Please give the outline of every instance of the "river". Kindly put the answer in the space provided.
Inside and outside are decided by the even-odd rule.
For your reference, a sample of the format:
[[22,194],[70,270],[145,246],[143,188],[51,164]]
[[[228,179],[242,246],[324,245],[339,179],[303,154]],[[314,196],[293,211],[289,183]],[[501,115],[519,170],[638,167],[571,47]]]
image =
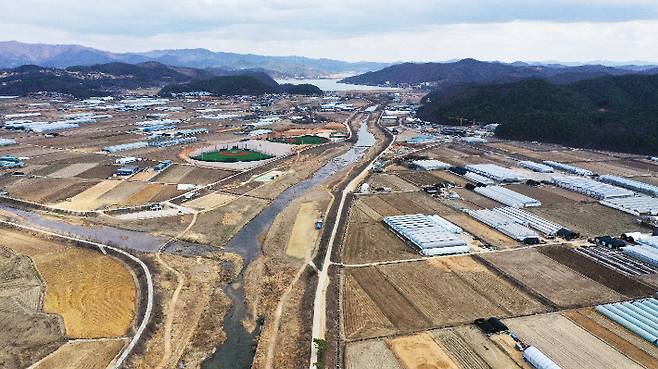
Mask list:
[[202,369],[246,369],[251,368],[254,356],[254,345],[260,332],[260,322],[252,333],[247,331],[241,322],[252,318],[245,302],[244,285],[244,274],[247,266],[262,254],[262,246],[259,240],[259,236],[268,229],[277,215],[294,200],[324,181],[342,169],[354,163],[365,154],[368,149],[374,145],[376,139],[368,130],[367,124],[363,121],[357,133],[357,142],[349,151],[333,159],[320,169],[310,178],[300,182],[284,191],[267,207],[231,239],[226,247],[226,251],[237,253],[244,258],[243,268],[234,282],[225,288],[225,293],[232,301],[232,305],[225,317],[223,326],[227,336],[225,342],[219,346],[213,355],[202,364]]
[[276,80],[280,84],[288,83],[291,84],[311,84],[316,86],[325,92],[348,91],[396,91],[396,88],[373,86],[359,85],[340,83],[338,79],[286,79],[284,80]]

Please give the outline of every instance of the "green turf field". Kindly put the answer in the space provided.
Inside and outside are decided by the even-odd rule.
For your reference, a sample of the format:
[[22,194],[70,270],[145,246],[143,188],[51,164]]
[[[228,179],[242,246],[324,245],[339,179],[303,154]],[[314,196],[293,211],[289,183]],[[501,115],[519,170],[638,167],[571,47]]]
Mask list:
[[317,136],[311,135],[306,135],[302,136],[294,137],[289,137],[273,138],[269,141],[276,142],[285,143],[297,145],[308,144],[322,144],[328,142],[329,140],[325,138]]
[[272,158],[274,156],[266,154],[246,149],[240,149],[234,148],[232,149],[228,149],[205,153],[192,158],[195,160],[210,162],[247,162],[264,160]]

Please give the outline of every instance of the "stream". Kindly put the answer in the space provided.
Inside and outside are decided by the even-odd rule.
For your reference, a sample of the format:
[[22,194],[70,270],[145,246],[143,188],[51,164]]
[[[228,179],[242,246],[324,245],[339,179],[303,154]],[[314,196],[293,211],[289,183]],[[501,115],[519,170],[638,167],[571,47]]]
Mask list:
[[262,254],[262,246],[258,238],[263,232],[267,231],[277,215],[294,200],[324,181],[342,169],[354,163],[365,154],[368,149],[374,145],[376,139],[369,131],[366,123],[362,122],[357,134],[357,141],[349,151],[333,159],[316,172],[312,177],[296,184],[284,191],[253,219],[242,228],[229,242],[225,249],[226,251],[236,253],[242,256],[244,260],[243,267],[236,279],[223,290],[231,300],[232,304],[224,319],[224,330],[228,338],[216,350],[213,355],[202,364],[202,369],[247,369],[251,368],[254,357],[255,344],[260,333],[262,322],[258,321],[255,330],[251,333],[243,326],[242,321],[253,319],[245,302],[244,283],[244,275],[247,266]]

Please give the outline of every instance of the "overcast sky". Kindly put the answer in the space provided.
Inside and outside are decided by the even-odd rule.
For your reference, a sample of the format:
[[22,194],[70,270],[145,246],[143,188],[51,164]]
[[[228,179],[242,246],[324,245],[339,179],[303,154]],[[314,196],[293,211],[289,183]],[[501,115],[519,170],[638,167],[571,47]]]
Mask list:
[[81,44],[111,51],[142,51],[167,48],[206,48],[211,50],[274,55],[296,55],[333,58],[354,61],[436,61],[469,57],[485,60],[516,61],[590,61],[594,60],[631,61],[637,60],[658,62],[658,0],[325,0],[1,0],[0,19],[0,39],[27,42]]

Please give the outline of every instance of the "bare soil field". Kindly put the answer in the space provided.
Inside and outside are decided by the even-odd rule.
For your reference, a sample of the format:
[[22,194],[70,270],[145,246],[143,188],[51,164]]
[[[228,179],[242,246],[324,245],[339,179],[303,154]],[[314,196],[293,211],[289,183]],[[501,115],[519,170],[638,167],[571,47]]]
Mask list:
[[658,349],[645,340],[633,334],[629,331],[595,312],[593,309],[582,309],[582,310],[563,311],[562,315],[615,349],[647,368],[652,369],[658,368]]
[[454,328],[448,328],[432,332],[439,342],[454,360],[459,363],[465,368],[476,368],[481,367],[485,369],[518,369],[523,368],[532,369],[528,364],[520,366],[504,351],[493,341],[486,336],[476,327],[472,325],[467,325]]
[[99,182],[91,181],[78,181],[80,182],[75,182],[66,187],[60,189],[56,192],[42,198],[40,202],[50,204],[55,204],[65,200],[73,197],[82,192],[83,192],[97,184]]
[[357,342],[346,345],[346,369],[402,369],[396,358],[386,345],[382,340],[373,340],[369,341]]
[[86,211],[93,210],[103,205],[105,203],[100,198],[105,194],[121,184],[123,182],[116,180],[107,180],[97,184],[90,188],[70,198],[70,201],[64,201],[57,204],[56,206],[60,208],[69,210]]
[[596,262],[569,248],[562,246],[553,245],[537,248],[541,253],[560,263],[621,294],[631,298],[649,297],[655,292],[654,289],[614,270],[606,267],[601,264]]
[[181,179],[185,177],[192,172],[195,168],[191,166],[185,165],[179,165],[173,164],[167,168],[162,171],[151,179],[151,182],[170,183],[176,184],[181,183]]
[[445,219],[460,227],[467,232],[482,242],[498,249],[509,249],[518,247],[520,243],[490,227],[476,220],[464,213],[458,213],[456,214],[443,216]]
[[490,369],[490,367],[469,345],[466,340],[465,340],[452,329],[434,331],[433,334],[436,340],[455,362],[458,363],[461,368],[478,369]]
[[631,178],[638,181],[643,182],[654,185],[658,186],[658,176],[654,176],[650,177],[641,177]]
[[93,179],[106,179],[111,177],[115,173],[119,166],[111,165],[98,165],[91,169],[81,173],[76,176],[80,178]]
[[63,316],[67,337],[82,338],[111,337],[125,335],[132,324],[136,308],[136,286],[132,275],[122,262],[109,256],[86,249],[65,246],[13,231],[2,232],[0,243],[6,244],[16,251],[32,258],[47,287],[43,311]]
[[392,215],[409,214],[435,214],[443,216],[457,213],[457,211],[441,203],[423,192],[410,192],[408,193],[386,194],[371,195],[360,197],[359,200],[364,202],[370,208],[379,213],[381,217]]
[[99,164],[97,163],[74,163],[76,164],[71,164],[61,169],[49,174],[49,177],[54,178],[69,178],[74,177],[95,167]]
[[200,168],[194,168],[179,180],[181,181],[175,183],[182,183],[200,185],[204,185],[216,182],[223,178],[228,177],[235,172],[214,169]]
[[60,192],[70,186],[80,183],[80,181],[75,179],[34,178],[26,178],[15,182],[6,188],[10,195],[25,200],[38,203],[43,203],[50,202],[50,198],[56,198]]
[[97,199],[105,205],[114,205],[122,202],[128,198],[144,189],[148,185],[145,183],[134,182],[128,181],[123,181],[117,186],[111,190],[107,192]]
[[481,195],[473,191],[465,189],[457,189],[453,190],[463,199],[461,200],[471,206],[466,206],[467,208],[476,209],[480,208],[489,209],[497,207],[504,206],[500,203],[495,201]]
[[580,162],[574,163],[574,165],[582,168],[591,170],[595,173],[602,175],[614,175],[624,177],[630,177],[642,175],[647,173],[639,169],[625,166],[616,161],[610,162]]
[[542,296],[561,308],[573,308],[624,300],[624,296],[580,274],[533,249],[524,249],[501,253],[484,254],[479,256],[503,273],[514,279],[521,285]]
[[[469,257],[454,257],[431,260],[426,262],[416,262],[352,269],[348,272],[375,304],[379,310],[400,333],[416,329],[428,328],[467,323],[479,317],[488,316],[515,316],[546,311],[543,305],[485,267]],[[346,304],[344,312],[345,321],[350,321],[357,314],[363,314],[356,303]],[[344,294],[346,301],[357,299],[357,295],[347,289]],[[358,327],[358,323],[350,323]]]
[[462,187],[466,185],[469,181],[462,177],[456,175],[448,171],[433,171],[432,174],[433,175],[438,178],[438,182],[442,182],[445,181],[450,182],[456,185],[457,186]]
[[656,175],[658,172],[658,163],[653,161],[645,160],[636,160],[628,159],[619,161],[619,164],[639,170],[646,175]]
[[374,173],[365,181],[370,185],[371,191],[377,188],[381,187],[385,188],[389,188],[393,191],[408,192],[414,191],[418,191],[417,187],[395,175],[382,173]]
[[18,368],[27,367],[58,348],[65,341],[63,326],[58,316],[42,313],[41,296],[44,289],[39,278],[38,273],[31,260],[26,256],[16,254],[9,248],[12,241],[10,237],[6,237],[4,228],[2,229],[0,243],[0,331],[3,337],[0,343],[0,368]]
[[237,198],[237,196],[229,194],[218,192],[214,192],[209,194],[192,200],[186,203],[186,206],[198,209],[209,209],[217,207],[224,205]]
[[343,262],[350,264],[366,263],[376,261],[385,261],[417,258],[421,255],[409,246],[386,227],[381,220],[376,220],[369,216],[364,209],[368,206],[359,201],[351,207],[346,233],[342,242]]
[[343,286],[345,293],[345,297],[343,303],[344,317],[342,320],[344,334],[347,340],[362,337],[372,337],[389,335],[397,332],[396,328],[365,291],[359,284],[353,276],[347,273],[344,277]]
[[286,249],[286,254],[292,257],[300,259],[304,259],[309,256],[321,233],[315,227],[315,221],[321,216],[321,210],[316,201],[302,203],[300,207],[292,228]]
[[429,333],[423,333],[416,335],[385,340],[391,350],[405,369],[461,369],[437,343]]
[[406,171],[402,171],[392,172],[392,173],[406,181],[409,182],[418,187],[424,187],[422,186],[432,185],[438,182],[437,178],[431,172],[427,171],[422,171],[408,170]]
[[165,185],[157,184],[160,186],[160,190],[152,197],[146,202],[156,202],[165,201],[184,193],[184,191],[178,191],[176,185]]
[[504,321],[523,341],[536,347],[550,358],[563,369],[638,369],[642,367],[599,339],[561,315],[557,314],[549,314],[545,315],[510,319]]
[[594,199],[571,191],[547,185],[543,185],[536,187],[523,184],[514,184],[512,185],[506,186],[506,188],[533,198],[541,202],[542,206],[560,204],[564,206],[574,206],[579,201],[594,202]]
[[632,215],[595,203],[582,203],[577,206],[564,206],[560,204],[547,204],[540,207],[526,209],[529,211],[577,232],[586,237],[606,235],[619,235],[624,232],[641,231],[645,231],[636,221]]
[[62,368],[73,369],[104,369],[117,354],[126,343],[126,339],[109,339],[105,340],[79,341],[68,342],[36,365],[33,369],[58,369]]

